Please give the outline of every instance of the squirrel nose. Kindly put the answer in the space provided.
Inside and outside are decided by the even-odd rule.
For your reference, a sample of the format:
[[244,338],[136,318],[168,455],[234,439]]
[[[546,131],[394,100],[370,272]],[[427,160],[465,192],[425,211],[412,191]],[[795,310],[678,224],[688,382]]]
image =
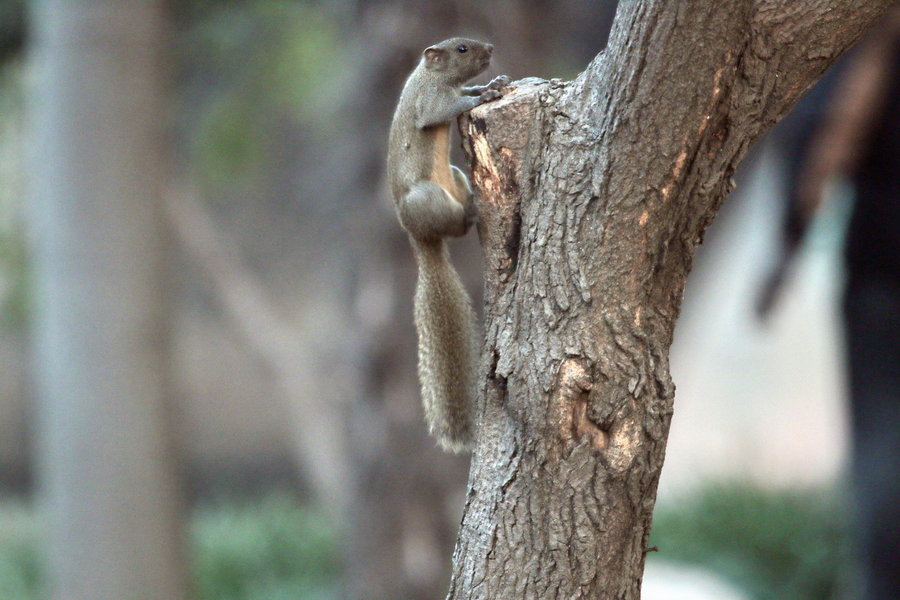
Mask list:
[[488,54],[491,54],[493,49],[493,45],[491,44],[487,44],[486,47]]

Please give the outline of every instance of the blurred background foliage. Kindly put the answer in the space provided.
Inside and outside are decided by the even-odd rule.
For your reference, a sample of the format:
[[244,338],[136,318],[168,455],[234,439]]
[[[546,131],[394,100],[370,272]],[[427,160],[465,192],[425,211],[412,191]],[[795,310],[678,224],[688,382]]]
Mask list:
[[259,178],[273,175],[266,172],[273,149],[269,144],[278,143],[267,135],[284,127],[303,130],[313,143],[327,143],[329,131],[328,106],[337,92],[335,82],[340,71],[333,67],[345,61],[338,25],[328,12],[319,7],[283,0],[226,3],[195,12],[191,24],[180,36],[179,56],[191,59],[183,66],[186,77],[179,111],[183,119],[194,179],[204,185],[211,196],[236,185],[248,190],[259,183]]
[[[296,499],[284,494],[274,493],[260,499],[232,499],[206,503],[196,506],[191,514],[191,543],[193,563],[193,581],[197,598],[213,600],[286,600],[290,599],[329,600],[339,598],[340,562],[334,524],[321,512],[298,503]],[[39,600],[43,598],[39,546],[39,521],[33,508],[20,501],[5,500],[0,502],[0,594],[4,600]]]
[[[705,567],[742,590],[752,600],[822,600],[848,597],[852,574],[845,566],[852,555],[850,529],[832,490],[766,491],[744,482],[718,483],[703,488],[676,502],[659,507],[650,543],[658,549],[648,559]],[[328,516],[280,492],[256,499],[221,499],[200,504],[192,512],[193,577],[200,600],[329,600],[339,598],[341,565],[338,529]],[[39,600],[40,570],[37,545],[38,523],[33,509],[19,501],[0,502],[0,594],[6,600]]]
[[24,188],[24,161],[21,153],[24,125],[24,97],[21,68],[18,60],[13,60],[0,66],[0,320],[4,327],[24,328],[29,302],[28,272],[26,257],[22,195]]
[[658,558],[704,567],[730,581],[755,600],[826,599],[851,597],[853,552],[850,524],[846,518],[847,511],[834,490],[797,490],[767,491],[749,483],[721,481],[695,490],[689,497],[663,504],[655,513],[650,545],[658,547]]

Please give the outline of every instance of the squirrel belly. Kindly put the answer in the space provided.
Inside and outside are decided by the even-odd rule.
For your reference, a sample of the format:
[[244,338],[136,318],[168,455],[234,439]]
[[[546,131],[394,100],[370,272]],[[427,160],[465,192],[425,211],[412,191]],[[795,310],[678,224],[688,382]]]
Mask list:
[[449,159],[450,147],[450,125],[446,124],[433,127],[433,158],[430,173],[430,180],[437,184],[445,191],[449,198],[465,205],[471,192],[467,189],[460,189],[453,174]]
[[395,112],[389,136],[387,174],[396,211],[401,225],[409,234],[417,264],[418,276],[414,301],[414,319],[418,337],[418,371],[425,415],[430,431],[446,450],[459,451],[469,447],[474,438],[479,344],[477,322],[468,294],[450,261],[445,239],[464,235],[473,221],[474,209],[471,187],[465,174],[450,163],[450,127],[459,115],[483,103],[500,97],[499,88],[508,83],[508,78],[500,77],[485,86],[463,87],[464,83],[484,71],[490,63],[492,45],[463,38],[454,38],[426,48],[418,65],[406,81]]

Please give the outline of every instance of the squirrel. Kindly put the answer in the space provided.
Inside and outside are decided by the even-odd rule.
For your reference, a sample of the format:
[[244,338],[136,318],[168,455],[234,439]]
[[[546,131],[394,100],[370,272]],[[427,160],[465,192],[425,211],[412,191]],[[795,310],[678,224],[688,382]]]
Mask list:
[[426,48],[419,63],[407,79],[394,114],[389,136],[387,174],[394,205],[401,225],[409,235],[417,264],[418,276],[414,300],[414,319],[418,337],[418,370],[424,409],[430,432],[445,450],[456,452],[467,449],[473,438],[473,416],[479,349],[476,320],[468,294],[450,260],[444,238],[463,236],[476,218],[472,189],[468,178],[459,168],[450,164],[450,125],[459,115],[481,104],[501,97],[500,89],[509,83],[509,77],[500,76],[483,86],[462,86],[465,82],[485,71],[489,65],[493,48],[491,44],[463,38],[452,38]]

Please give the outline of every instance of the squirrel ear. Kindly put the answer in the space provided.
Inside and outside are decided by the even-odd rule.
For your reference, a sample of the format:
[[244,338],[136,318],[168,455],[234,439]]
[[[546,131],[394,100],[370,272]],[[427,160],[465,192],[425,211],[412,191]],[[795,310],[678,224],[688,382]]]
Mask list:
[[427,68],[434,70],[441,70],[446,66],[448,53],[445,49],[434,46],[431,46],[424,51],[424,55]]

